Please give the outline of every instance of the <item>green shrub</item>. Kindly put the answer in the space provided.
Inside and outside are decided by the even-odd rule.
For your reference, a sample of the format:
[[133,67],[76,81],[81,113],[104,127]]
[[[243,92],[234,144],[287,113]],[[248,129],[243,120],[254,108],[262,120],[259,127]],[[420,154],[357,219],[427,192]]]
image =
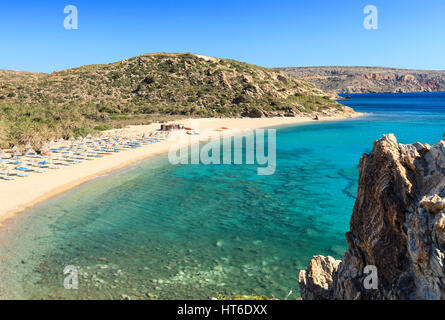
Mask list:
[[95,126],[94,129],[94,130],[99,131],[105,131],[110,130],[113,128],[109,125],[104,124],[104,125]]

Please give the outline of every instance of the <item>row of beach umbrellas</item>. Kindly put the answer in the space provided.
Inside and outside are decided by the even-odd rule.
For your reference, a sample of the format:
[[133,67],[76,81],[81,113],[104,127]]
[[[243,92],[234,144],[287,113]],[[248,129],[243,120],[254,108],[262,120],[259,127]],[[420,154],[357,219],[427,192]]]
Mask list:
[[22,150],[14,146],[8,153],[0,149],[0,179],[8,181],[27,177],[31,174],[42,174],[50,170],[55,170],[104,157],[128,150],[135,149],[164,140],[166,137],[158,132],[139,136],[117,136],[95,137],[89,135],[84,138],[60,139],[56,141],[51,141],[41,146],[38,153],[28,144]]

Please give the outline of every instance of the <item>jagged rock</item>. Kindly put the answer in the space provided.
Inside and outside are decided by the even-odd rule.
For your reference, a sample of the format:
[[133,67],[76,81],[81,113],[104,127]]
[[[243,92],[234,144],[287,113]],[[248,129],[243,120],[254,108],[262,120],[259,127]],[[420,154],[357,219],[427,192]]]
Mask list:
[[435,214],[441,211],[445,208],[445,199],[444,199],[436,194],[434,195],[426,196],[421,200],[420,205],[425,208],[429,212]]
[[[362,156],[359,166],[359,185],[357,197],[350,223],[350,230],[346,235],[348,248],[337,268],[323,268],[322,278],[326,282],[320,281],[320,273],[308,272],[322,267],[319,257],[315,257],[309,264],[308,271],[301,271],[299,283],[303,299],[374,299],[445,299],[445,142],[441,141],[432,147],[426,144],[417,143],[410,145],[398,144],[394,135],[386,135],[375,143],[371,153]],[[365,267],[371,265],[376,266],[378,273],[378,289],[365,289],[364,282],[367,276],[364,272]]]
[[256,118],[260,118],[264,116],[264,114],[262,110],[255,108],[246,108],[246,111],[241,115],[245,117]]
[[325,257],[320,255],[314,257],[310,262],[307,271],[301,270],[299,277],[299,284],[301,289],[305,291],[302,295],[307,299],[312,300],[328,300],[333,298],[334,290],[334,277],[340,261],[330,257]]

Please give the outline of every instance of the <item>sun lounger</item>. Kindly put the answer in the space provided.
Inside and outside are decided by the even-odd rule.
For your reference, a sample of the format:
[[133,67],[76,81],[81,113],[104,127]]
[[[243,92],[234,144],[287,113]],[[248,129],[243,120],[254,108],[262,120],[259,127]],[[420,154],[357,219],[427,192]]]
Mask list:
[[29,175],[25,173],[17,173],[17,176],[20,177],[28,177]]
[[4,176],[0,177],[0,179],[11,181],[9,180],[15,180],[15,177],[7,176]]

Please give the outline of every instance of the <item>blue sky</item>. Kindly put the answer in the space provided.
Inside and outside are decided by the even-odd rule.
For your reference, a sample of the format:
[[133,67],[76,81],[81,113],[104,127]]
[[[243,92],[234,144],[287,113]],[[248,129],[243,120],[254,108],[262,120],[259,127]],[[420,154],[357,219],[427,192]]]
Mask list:
[[[114,62],[126,58],[152,52],[189,52],[225,58],[230,58],[268,67],[290,66],[343,65],[357,66],[362,65],[428,69],[445,69],[445,0],[334,0],[254,0],[162,0],[157,1],[147,0],[53,0],[27,1],[17,0],[13,2],[2,1],[0,5],[0,32],[1,38],[0,69],[6,69],[49,72],[89,64]],[[379,11],[379,21],[378,30],[366,30],[363,26],[364,15],[363,10],[367,4],[375,5]],[[65,30],[63,24],[65,17],[63,10],[66,5],[75,5],[79,12],[79,30]]]

